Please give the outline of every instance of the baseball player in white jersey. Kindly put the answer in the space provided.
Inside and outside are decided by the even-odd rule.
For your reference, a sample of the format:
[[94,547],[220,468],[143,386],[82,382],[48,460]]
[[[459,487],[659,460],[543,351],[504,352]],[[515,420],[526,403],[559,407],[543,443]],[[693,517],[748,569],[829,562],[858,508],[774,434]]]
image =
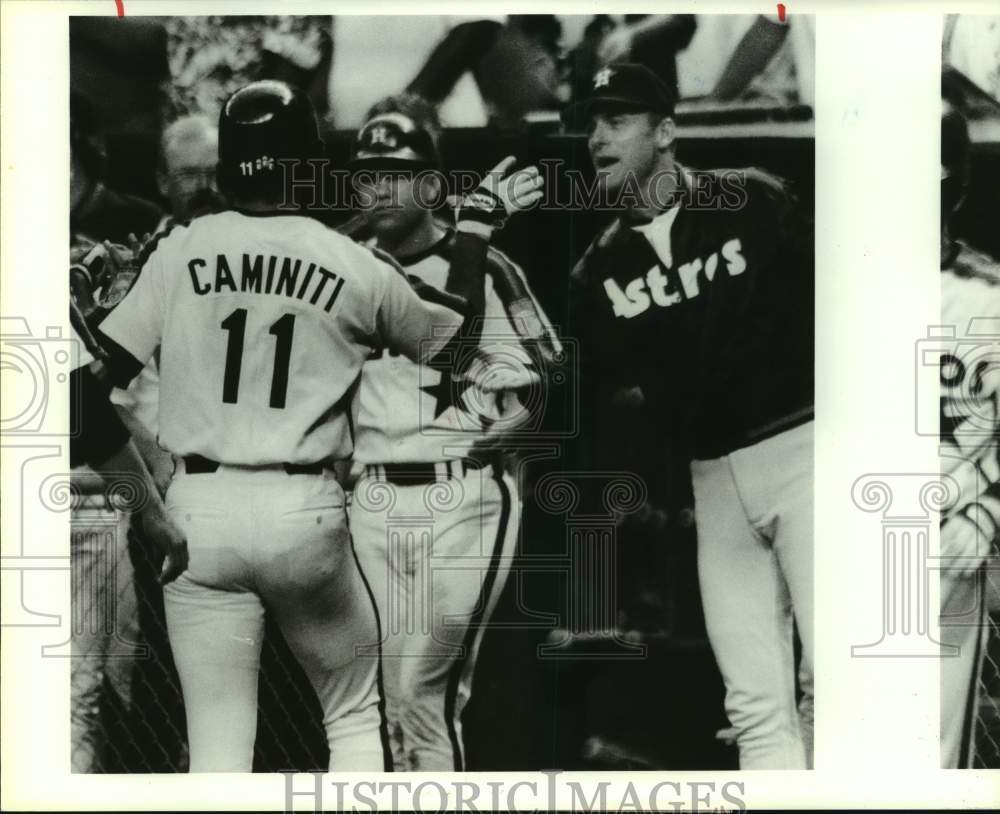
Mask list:
[[[475,661],[483,634],[508,574],[517,539],[520,509],[517,483],[500,462],[499,440],[525,420],[525,408],[512,391],[486,393],[476,384],[455,381],[451,371],[416,363],[392,353],[379,353],[365,364],[355,400],[354,492],[349,521],[361,564],[376,596],[382,622],[385,687],[390,740],[396,770],[448,771],[465,769],[460,717],[470,694]],[[345,228],[356,237],[391,252],[408,273],[437,289],[447,289],[451,266],[478,256],[478,291],[466,294],[483,315],[475,333],[465,333],[461,358],[469,347],[493,362],[493,369],[531,369],[525,346],[535,342],[542,365],[560,346],[517,266],[487,243],[498,219],[541,198],[541,179],[532,168],[500,181],[514,159],[505,160],[488,175],[487,186],[460,207],[458,231],[435,219],[427,204],[440,200],[443,189],[438,170],[437,122],[432,109],[413,96],[389,97],[374,107],[355,144],[353,166],[367,210]]]
[[303,161],[323,154],[314,112],[304,95],[279,81],[251,83],[231,96],[220,115],[220,180],[235,209],[181,224],[152,243],[132,290],[100,326],[116,383],[124,383],[160,347],[160,443],[181,460],[167,495],[168,509],[189,538],[190,569],[164,591],[167,627],[186,705],[191,771],[249,771],[252,767],[259,661],[265,609],[272,614],[319,696],[333,770],[380,770],[385,766],[377,658],[360,658],[356,649],[379,638],[372,599],[355,562],[346,522],[343,492],[330,467],[351,454],[348,397],[365,359],[378,347],[426,361],[437,353],[461,324],[462,300],[437,292],[432,303],[421,300],[396,266],[311,219],[283,211],[284,159]]
[[978,687],[988,636],[985,558],[995,554],[1000,538],[1000,364],[992,341],[1000,331],[1000,263],[952,239],[947,223],[963,194],[968,135],[963,116],[946,101],[942,121],[942,214],[941,255],[942,319],[945,327],[954,331],[954,340],[941,341],[940,372],[941,402],[941,472],[949,480],[951,500],[942,508],[940,545],[946,564],[941,573],[940,642],[954,651],[941,659],[941,768],[973,768],[975,756],[975,735],[979,695]]

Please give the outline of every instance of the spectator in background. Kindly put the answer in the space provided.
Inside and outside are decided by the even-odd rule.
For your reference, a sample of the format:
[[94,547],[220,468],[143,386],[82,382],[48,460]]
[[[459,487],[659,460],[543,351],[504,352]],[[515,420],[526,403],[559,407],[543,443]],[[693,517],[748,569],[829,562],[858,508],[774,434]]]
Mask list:
[[582,38],[570,54],[572,81],[574,100],[585,97],[589,93],[592,77],[600,67],[615,61],[629,61],[649,67],[676,95],[678,91],[677,54],[689,45],[697,26],[695,15],[640,15],[594,15],[584,30]]
[[699,15],[698,28],[688,47],[678,58],[680,98],[702,97],[721,102],[746,98],[767,99],[778,105],[814,104],[815,27],[811,15],[789,15],[784,23],[775,15]]
[[274,79],[288,82],[305,91],[321,116],[328,108],[328,82],[333,47],[329,16],[308,15],[292,16],[271,15],[267,16],[179,16],[163,18],[168,37],[167,50],[172,82],[170,87],[172,115],[203,114],[216,121],[223,103],[233,91],[256,79]]
[[504,25],[488,21],[456,27],[439,43],[407,90],[436,103],[441,102],[464,73],[471,71],[482,94],[490,124],[506,128],[518,127],[527,113],[543,110],[558,110],[567,98],[561,89],[559,40],[562,26],[554,15],[510,15]]
[[[334,54],[330,79],[330,116],[333,126],[339,129],[357,129],[364,123],[366,112],[374,100],[398,93],[406,87],[435,101],[443,126],[479,127],[487,124],[487,113],[482,95],[471,73],[472,58],[477,52],[481,55],[505,21],[505,17],[469,17],[420,15],[416,16],[338,16],[333,19]],[[436,50],[450,69],[448,83],[433,79],[420,80],[421,71]]]
[[602,65],[625,60],[646,65],[676,94],[678,88],[677,65],[677,54],[685,49],[691,41],[697,27],[695,15],[624,15],[624,22],[610,30],[601,41],[598,52],[599,61]]
[[335,55],[330,85],[332,120],[337,128],[359,128],[372,99],[405,92],[423,97],[434,104],[444,127],[519,126],[525,114],[538,110],[557,110],[565,101],[561,86],[559,48],[560,24],[554,15],[513,15],[509,17],[338,17],[334,19]]
[[223,203],[216,181],[216,168],[218,160],[218,128],[205,116],[186,116],[174,122],[164,130],[161,140],[160,158],[157,173],[157,181],[161,194],[170,202],[172,218],[177,221],[184,221],[199,214],[220,209]]
[[69,18],[70,66],[71,90],[87,98],[92,105],[113,161],[109,163],[105,179],[111,187],[152,199],[156,193],[154,172],[157,143],[167,103],[170,74],[167,62],[167,36],[161,19],[129,15],[120,19],[112,15],[74,16]]
[[102,131],[91,103],[83,95],[73,92],[70,101],[70,144],[71,148],[70,195],[71,259],[78,260],[96,243],[107,239],[120,244],[125,244],[130,233],[141,235],[156,230],[163,213],[156,205],[144,199],[109,189],[103,182],[106,160],[106,154]]

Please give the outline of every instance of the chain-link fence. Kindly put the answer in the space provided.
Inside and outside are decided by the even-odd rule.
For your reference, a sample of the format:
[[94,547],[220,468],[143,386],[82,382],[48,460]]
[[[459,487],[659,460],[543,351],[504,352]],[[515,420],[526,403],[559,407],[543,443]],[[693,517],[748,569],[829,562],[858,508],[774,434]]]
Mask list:
[[[156,581],[162,561],[132,526],[128,517],[108,504],[103,493],[81,494],[73,508],[71,527],[72,585],[71,747],[73,772],[91,773],[186,772],[188,765],[183,699],[166,632],[162,590]],[[261,661],[254,771],[326,769],[329,753],[321,723],[322,715],[314,692],[275,626],[267,625]]]
[[[72,608],[71,727],[73,772],[98,773],[183,772],[188,766],[183,700],[166,633],[162,591],[156,580],[161,563],[156,551],[138,535],[126,516],[108,504],[103,492],[79,495],[72,514],[71,539],[73,586]],[[328,754],[318,702],[312,689],[277,628],[268,621],[261,661],[254,771],[326,769]],[[987,647],[980,675],[975,768],[1000,768],[1000,571],[986,571],[990,609]]]

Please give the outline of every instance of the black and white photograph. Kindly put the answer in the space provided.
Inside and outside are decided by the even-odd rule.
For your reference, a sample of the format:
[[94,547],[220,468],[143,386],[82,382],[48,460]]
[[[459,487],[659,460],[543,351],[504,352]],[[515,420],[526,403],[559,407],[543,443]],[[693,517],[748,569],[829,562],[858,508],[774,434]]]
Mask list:
[[718,811],[995,806],[1000,744],[1000,19],[987,4],[678,3],[653,14],[618,4],[477,6],[265,0],[9,0],[0,6],[4,54],[0,353],[3,558],[3,808],[14,810],[128,809]]
[[[534,15],[496,16],[70,18],[70,272],[74,326],[95,360],[82,369],[81,434],[72,448],[83,495],[71,527],[76,610],[71,704],[74,772],[449,771],[541,769],[807,769],[813,761],[813,18],[769,15]],[[129,512],[113,504],[119,458],[141,498]]]

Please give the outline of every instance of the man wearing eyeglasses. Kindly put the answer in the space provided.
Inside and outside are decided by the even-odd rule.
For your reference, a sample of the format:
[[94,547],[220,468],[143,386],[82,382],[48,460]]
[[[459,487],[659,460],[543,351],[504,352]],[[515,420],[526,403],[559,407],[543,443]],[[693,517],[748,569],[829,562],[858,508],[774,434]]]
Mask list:
[[218,160],[218,130],[211,121],[201,116],[188,116],[179,119],[167,127],[162,134],[157,180],[160,192],[170,203],[171,213],[174,220],[183,221],[219,208],[222,202],[216,183],[216,167]]

